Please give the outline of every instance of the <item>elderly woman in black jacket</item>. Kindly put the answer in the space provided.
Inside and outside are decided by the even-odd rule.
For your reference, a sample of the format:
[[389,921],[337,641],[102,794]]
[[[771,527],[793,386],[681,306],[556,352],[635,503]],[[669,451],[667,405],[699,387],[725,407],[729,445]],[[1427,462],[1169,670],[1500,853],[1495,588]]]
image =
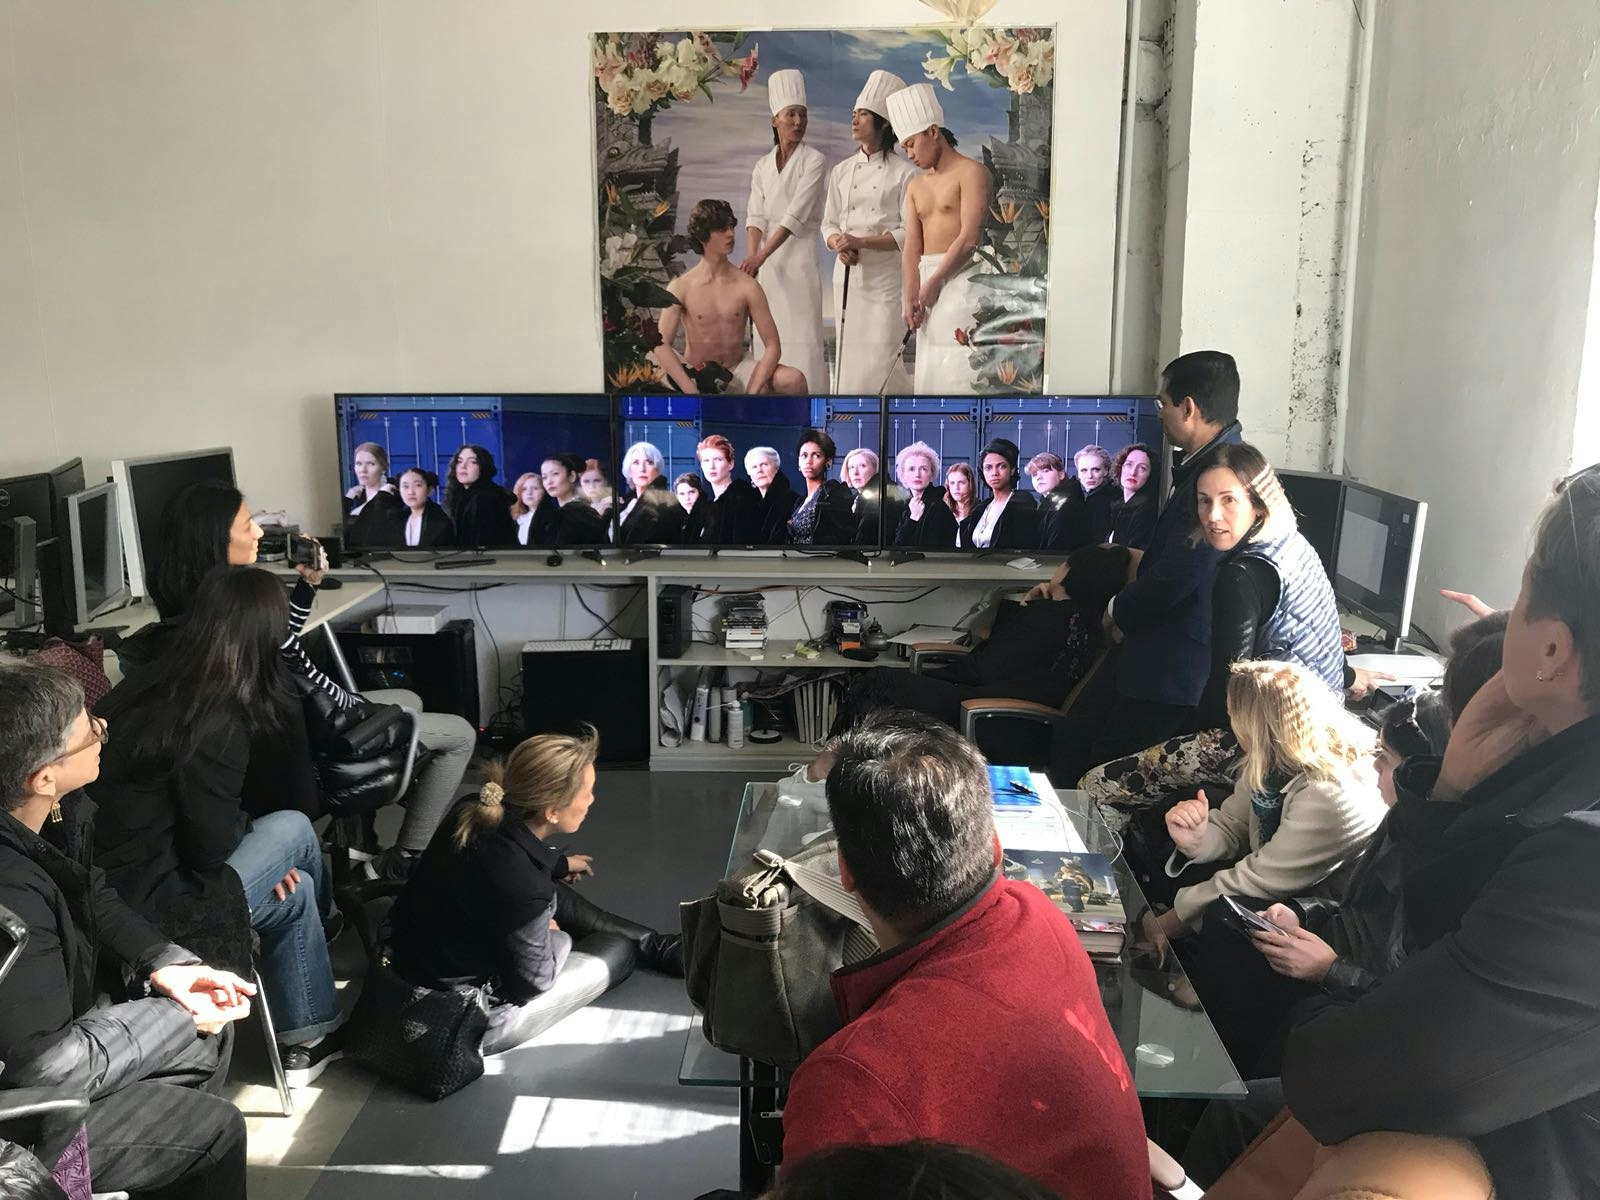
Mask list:
[[904,493],[892,533],[892,545],[899,547],[917,547],[950,550],[956,546],[957,519],[945,499],[945,488],[935,481],[943,478],[940,457],[931,446],[919,441],[908,444],[897,453],[895,463],[897,480]]
[[392,964],[412,984],[441,989],[463,983],[489,986],[494,1000],[481,1052],[488,1055],[524,1042],[625,979],[637,963],[672,974],[682,975],[681,937],[665,935],[600,909],[568,885],[593,872],[589,855],[561,855],[549,842],[578,833],[594,800],[596,736],[591,728],[582,736],[547,734],[527,739],[493,769],[478,796],[462,803],[431,843],[390,913]]
[[[317,837],[305,813],[283,810],[251,819],[243,806],[243,786],[252,740],[258,730],[280,728],[299,704],[278,647],[289,612],[282,585],[266,571],[222,566],[202,582],[187,621],[166,660],[142,679],[126,680],[102,701],[98,711],[119,728],[119,738],[108,747],[97,792],[103,806],[95,844],[112,886],[142,916],[189,939],[217,939],[219,952],[238,962],[241,936],[247,961],[249,928],[260,934],[262,969],[290,1083],[308,1085],[340,1052],[336,1032],[342,1021],[320,917],[330,911],[330,886]],[[235,932],[232,917],[242,893],[249,924]]]
[[[231,1039],[225,1026],[248,1013],[253,986],[227,971],[213,970],[136,914],[108,886],[91,853],[94,806],[80,789],[96,779],[107,726],[87,714],[81,685],[64,673],[47,667],[0,665],[0,902],[26,925],[28,940],[13,970],[0,984],[0,1087],[59,1087],[87,1095],[89,1163],[95,1187],[149,1196],[242,1197],[245,1193],[245,1126],[236,1107],[193,1086],[217,1087],[226,1073]],[[36,1150],[47,1163],[61,1150],[73,1131],[47,1128]],[[137,982],[127,996],[101,992],[101,979],[117,973]]]
[[660,449],[648,442],[637,442],[628,448],[622,459],[622,473],[627,489],[623,495],[619,511],[616,538],[618,545],[671,545],[684,540],[685,512],[664,477],[665,460]]

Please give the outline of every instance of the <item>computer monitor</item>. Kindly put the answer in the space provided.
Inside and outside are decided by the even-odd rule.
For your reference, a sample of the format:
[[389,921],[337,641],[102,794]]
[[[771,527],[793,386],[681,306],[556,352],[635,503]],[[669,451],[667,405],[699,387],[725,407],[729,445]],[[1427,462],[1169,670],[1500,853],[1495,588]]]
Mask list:
[[125,582],[117,484],[110,482],[68,497],[66,503],[68,552],[64,557],[72,586],[73,616],[76,624],[80,626],[126,603],[129,597],[129,590]]
[[1409,629],[1427,508],[1425,503],[1345,479],[1342,493],[1336,556],[1332,579],[1338,601],[1384,630],[1397,650]]
[[[340,462],[339,492],[346,548],[356,551],[596,549],[610,545],[615,496],[611,397],[602,393],[463,393],[455,394],[341,394],[334,397]],[[465,458],[491,487],[452,477],[452,468]],[[546,475],[554,487],[578,486],[561,500],[546,495]],[[484,474],[492,461],[493,478]]]
[[1297,518],[1299,530],[1315,550],[1331,580],[1335,573],[1340,514],[1346,480],[1341,476],[1279,469],[1277,473]]
[[173,497],[192,482],[214,481],[236,486],[232,449],[225,447],[116,460],[112,461],[112,475],[118,489],[121,533],[128,574],[128,585],[131,596],[143,598],[149,594],[147,581],[152,577],[160,555],[158,532],[162,514]]
[[[64,503],[67,496],[83,489],[85,480],[81,458],[73,458],[50,471],[0,480],[0,580],[8,580],[12,589],[26,595],[32,594],[31,580],[16,580],[17,567],[12,522],[19,517],[29,517],[35,522],[35,549],[47,547],[64,529]],[[0,613],[11,609],[11,597],[0,592]]]
[[882,521],[881,402],[875,397],[656,394],[619,396],[616,477],[620,480],[618,544],[626,547],[693,548],[724,552],[798,547],[820,552],[877,550]]

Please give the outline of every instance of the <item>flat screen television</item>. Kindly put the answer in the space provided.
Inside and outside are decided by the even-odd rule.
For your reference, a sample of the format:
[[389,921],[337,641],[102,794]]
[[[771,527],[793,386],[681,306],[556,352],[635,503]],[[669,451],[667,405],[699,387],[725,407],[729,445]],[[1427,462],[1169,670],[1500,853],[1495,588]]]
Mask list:
[[130,592],[135,598],[149,595],[147,582],[153,575],[161,554],[158,534],[161,517],[167,505],[176,494],[194,482],[211,481],[236,486],[232,449],[225,447],[113,460],[112,474],[118,490],[122,539]]
[[[1097,446],[1111,459],[1130,444],[1145,443],[1159,462],[1162,434],[1153,396],[893,397],[886,401],[884,462],[890,497],[885,501],[885,545],[894,549],[952,553],[999,552],[1018,554],[1055,553],[1041,547],[1040,498],[1034,480],[1069,488],[1077,477],[1076,456]],[[983,511],[999,486],[1006,494],[1004,510],[992,529],[980,531]],[[1028,474],[1028,464],[1037,460],[1059,464],[1061,474]],[[992,444],[1000,453],[984,455]],[[1103,486],[1120,488],[1114,479]],[[988,545],[977,545],[986,533]]]
[[589,549],[610,546],[615,505],[611,400],[608,395],[521,393],[394,394],[339,394],[335,400],[340,459],[339,485],[345,543],[352,551]]
[[1427,504],[1346,479],[1342,495],[1336,557],[1332,580],[1337,599],[1350,610],[1361,615],[1388,634],[1396,650],[1408,634],[1427,509]]
[[877,397],[709,396],[651,395],[618,398],[618,477],[622,482],[616,544],[627,547],[692,548],[715,550],[875,550],[882,537],[881,404]]

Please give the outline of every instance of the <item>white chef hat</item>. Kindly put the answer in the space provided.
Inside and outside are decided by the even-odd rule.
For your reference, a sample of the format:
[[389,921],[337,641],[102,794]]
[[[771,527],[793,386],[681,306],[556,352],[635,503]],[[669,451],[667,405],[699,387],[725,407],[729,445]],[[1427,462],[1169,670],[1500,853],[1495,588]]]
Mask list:
[[891,95],[904,89],[906,85],[902,79],[890,72],[881,69],[872,71],[854,104],[852,109],[865,109],[885,118],[889,118],[888,99]]
[[804,77],[800,71],[795,69],[786,69],[774,72],[768,79],[767,87],[770,110],[773,116],[790,106],[807,106],[807,99]]
[[935,126],[943,127],[944,115],[931,84],[920,83],[900,89],[887,98],[888,116],[893,126],[897,139],[903,142],[909,137]]

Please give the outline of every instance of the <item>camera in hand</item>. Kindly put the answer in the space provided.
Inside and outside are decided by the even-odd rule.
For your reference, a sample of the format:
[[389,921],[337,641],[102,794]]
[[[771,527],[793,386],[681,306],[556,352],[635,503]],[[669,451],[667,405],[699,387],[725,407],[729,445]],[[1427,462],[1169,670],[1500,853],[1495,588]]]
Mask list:
[[321,564],[321,547],[316,539],[301,533],[297,525],[263,525],[261,538],[258,547],[258,560],[265,562],[284,562],[289,565],[315,568]]

